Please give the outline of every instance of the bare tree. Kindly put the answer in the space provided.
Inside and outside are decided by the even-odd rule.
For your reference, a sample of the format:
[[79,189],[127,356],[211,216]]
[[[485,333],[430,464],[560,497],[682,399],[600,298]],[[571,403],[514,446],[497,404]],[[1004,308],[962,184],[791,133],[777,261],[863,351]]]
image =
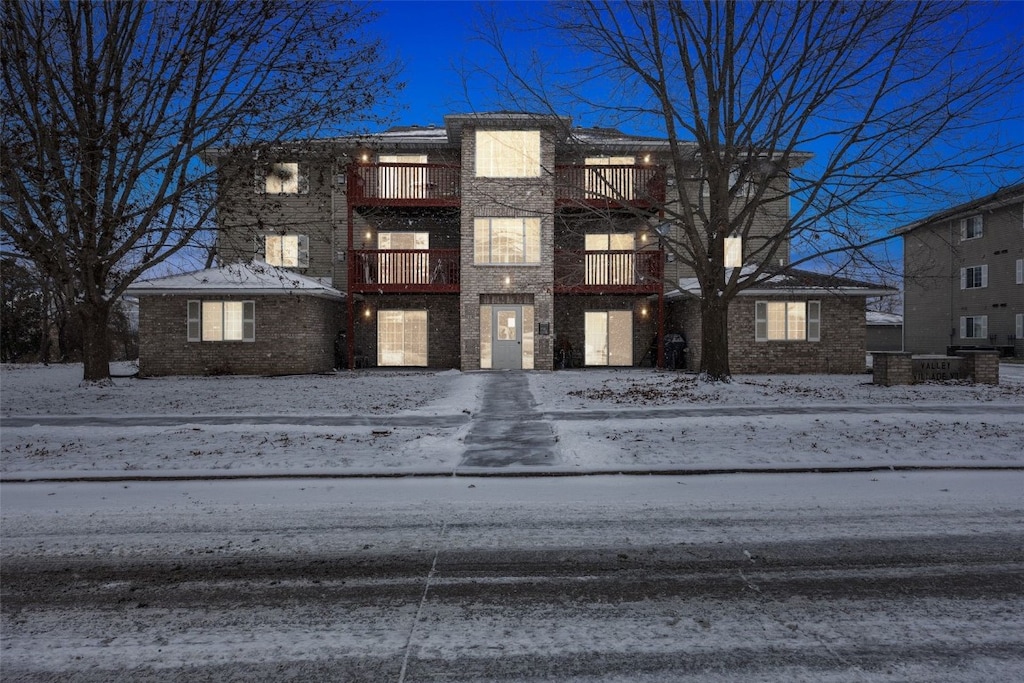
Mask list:
[[[1022,69],[1019,45],[1012,38],[985,45],[980,18],[990,7],[964,2],[620,2],[599,0],[563,3],[532,27],[558,39],[550,50],[525,59],[506,50],[508,27],[493,14],[486,17],[480,34],[491,44],[505,70],[493,70],[501,98],[526,108],[631,124],[659,131],[668,139],[670,172],[676,181],[661,211],[670,227],[665,245],[699,284],[701,293],[702,345],[701,372],[711,381],[729,378],[727,310],[733,298],[771,273],[812,262],[861,268],[875,256],[871,248],[885,241],[885,229],[906,222],[907,200],[934,193],[951,176],[991,179],[1020,166],[1020,141],[1008,142],[981,133],[1019,126]],[[745,268],[726,268],[726,238],[741,238]]]
[[2,0],[2,187],[2,236],[5,246],[29,258],[56,286],[73,292],[84,335],[84,380],[109,379],[108,324],[112,304],[141,273],[187,248],[199,231],[210,229],[215,205],[211,189],[215,180],[223,190],[238,182],[253,182],[201,163],[201,156],[216,148],[240,148],[255,153],[259,147],[312,136],[324,126],[351,125],[358,121],[378,122],[372,113],[379,100],[397,90],[395,65],[382,59],[380,42],[366,36],[373,14],[361,3],[305,1],[277,2],[62,2],[39,0]]

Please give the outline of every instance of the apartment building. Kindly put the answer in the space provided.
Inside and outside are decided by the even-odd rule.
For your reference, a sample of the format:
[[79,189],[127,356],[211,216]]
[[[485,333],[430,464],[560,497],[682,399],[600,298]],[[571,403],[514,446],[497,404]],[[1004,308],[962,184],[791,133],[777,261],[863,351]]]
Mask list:
[[1004,355],[1024,356],[1024,184],[1015,184],[974,201],[958,205],[897,229],[893,233],[902,236],[904,248],[904,349],[922,354],[940,354],[959,349],[996,348]]
[[[688,271],[665,249],[666,240],[679,239],[662,218],[666,201],[701,201],[702,186],[699,160],[680,177],[669,167],[669,141],[603,129],[578,129],[565,117],[505,112],[446,116],[444,127],[398,127],[373,136],[319,140],[256,159],[221,154],[210,161],[252,177],[252,183],[220,195],[217,269],[136,284],[131,290],[140,298],[140,371],[144,374],[231,372],[321,372],[336,367],[423,367],[471,370],[661,365],[696,367],[700,356],[700,295]],[[875,285],[800,271],[769,277],[734,301],[730,321],[730,355],[736,372],[862,372],[865,366],[864,298],[890,292]],[[748,235],[776,235],[785,223],[788,201],[764,202]],[[730,267],[743,267],[753,251],[737,237],[728,242]],[[778,176],[778,197],[785,194],[785,173]],[[681,354],[681,338],[689,339],[689,354]]]

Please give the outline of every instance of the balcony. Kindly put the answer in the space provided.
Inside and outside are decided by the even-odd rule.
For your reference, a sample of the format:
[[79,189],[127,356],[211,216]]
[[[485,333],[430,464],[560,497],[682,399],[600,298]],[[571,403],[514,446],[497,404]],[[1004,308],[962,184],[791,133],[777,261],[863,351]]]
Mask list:
[[641,209],[656,208],[664,204],[666,197],[666,174],[663,166],[641,165],[610,165],[606,166],[586,165],[555,166],[556,186],[555,193],[556,205],[560,207],[597,208],[612,208],[631,207]]
[[347,177],[347,195],[350,204],[361,206],[423,207],[460,207],[460,166],[441,164],[361,163],[350,165]]
[[573,251],[555,250],[554,290],[555,294],[596,294],[617,293],[621,294],[658,293],[662,290],[663,264],[664,256],[661,250],[627,251]]
[[460,253],[458,249],[392,250],[354,250],[350,252],[349,266],[351,292],[367,293],[459,293]]

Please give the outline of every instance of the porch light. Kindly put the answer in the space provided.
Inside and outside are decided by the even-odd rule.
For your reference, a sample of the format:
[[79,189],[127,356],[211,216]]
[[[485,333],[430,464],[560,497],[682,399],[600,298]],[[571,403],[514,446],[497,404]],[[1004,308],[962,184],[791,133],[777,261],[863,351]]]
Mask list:
[[367,231],[365,234],[365,238],[367,241],[371,241],[372,239],[372,233],[371,231]]
[[644,156],[644,163],[650,163],[650,154],[648,154]]
[[369,161],[369,156],[367,153],[363,153],[361,157],[361,161],[365,163]]
[[372,314],[371,308],[367,305],[364,309],[363,314],[364,318],[369,319],[371,318]]
[[505,286],[510,286],[511,284],[511,280],[510,276],[506,275],[504,281]]
[[646,306],[642,306],[639,311],[640,315],[642,318],[646,318],[648,314],[648,309]]

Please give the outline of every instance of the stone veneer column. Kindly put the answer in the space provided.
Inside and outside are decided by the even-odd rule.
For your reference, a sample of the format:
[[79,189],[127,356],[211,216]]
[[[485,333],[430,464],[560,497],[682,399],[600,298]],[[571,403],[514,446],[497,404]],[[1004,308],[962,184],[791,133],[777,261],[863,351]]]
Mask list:
[[889,386],[908,384],[913,384],[913,376],[912,355],[908,352],[872,352],[873,383],[878,385]]
[[994,385],[999,385],[999,355],[997,350],[960,350],[955,353],[963,359],[961,374],[966,380],[976,383]]

